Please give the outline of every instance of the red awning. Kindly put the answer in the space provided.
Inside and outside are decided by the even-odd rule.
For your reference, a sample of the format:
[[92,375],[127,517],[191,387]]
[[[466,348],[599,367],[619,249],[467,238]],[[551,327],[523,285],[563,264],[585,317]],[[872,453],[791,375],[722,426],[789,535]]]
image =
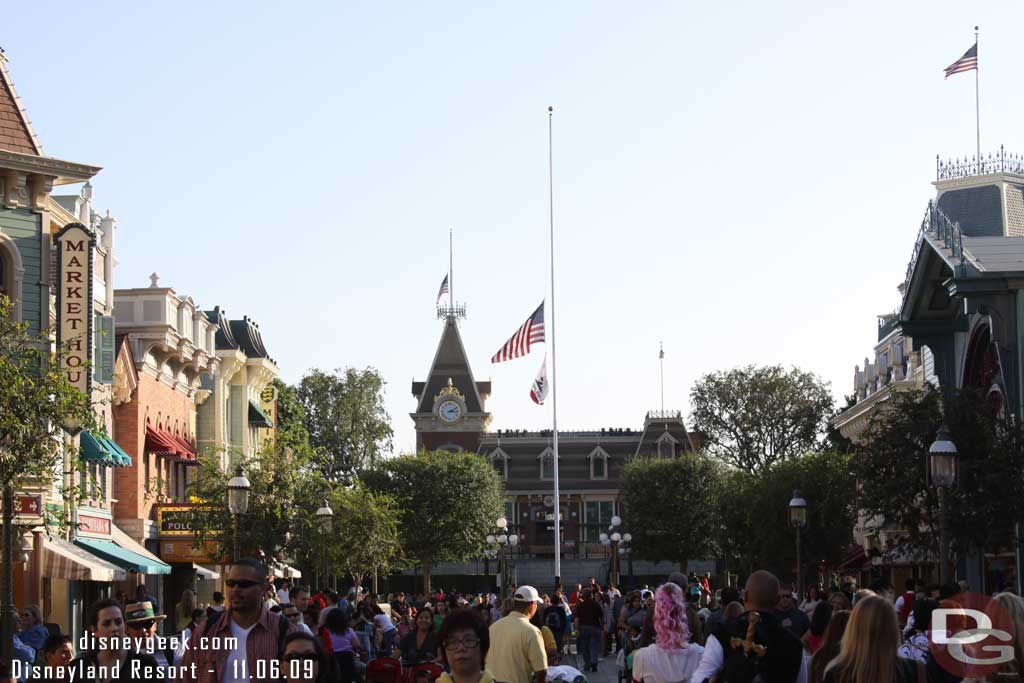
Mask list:
[[180,446],[178,453],[182,458],[193,461],[196,460],[196,450],[187,440],[180,436],[167,434]]
[[177,455],[181,447],[177,445],[170,434],[147,425],[146,430],[146,436],[145,451],[165,455]]
[[860,570],[866,567],[870,569],[871,563],[870,558],[868,558],[864,550],[863,546],[855,546],[840,563],[833,568],[834,571],[851,570]]

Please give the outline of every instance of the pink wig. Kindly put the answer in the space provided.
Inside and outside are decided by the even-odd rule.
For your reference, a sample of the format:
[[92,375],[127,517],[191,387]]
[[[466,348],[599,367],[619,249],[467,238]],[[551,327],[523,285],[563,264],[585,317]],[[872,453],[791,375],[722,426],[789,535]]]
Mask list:
[[655,594],[655,607],[653,624],[656,637],[655,643],[659,648],[672,650],[686,648],[690,635],[682,589],[674,583],[666,583],[659,587]]

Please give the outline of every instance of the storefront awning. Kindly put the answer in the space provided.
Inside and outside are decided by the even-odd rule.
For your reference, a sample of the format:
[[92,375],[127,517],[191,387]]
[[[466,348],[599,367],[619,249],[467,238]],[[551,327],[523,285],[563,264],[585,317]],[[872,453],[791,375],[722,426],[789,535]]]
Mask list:
[[161,430],[159,430],[147,425],[145,447],[146,452],[154,453],[164,455],[176,455],[180,447],[174,443],[169,434]]
[[216,580],[221,578],[221,573],[208,569],[200,564],[192,564],[199,578],[205,580]]
[[179,456],[184,459],[190,461],[196,461],[196,450],[187,440],[182,437],[175,435],[170,435],[173,440],[180,446],[179,451]]
[[130,572],[149,575],[166,574],[171,573],[171,566],[153,557],[147,557],[127,549],[111,541],[79,538],[75,540],[75,544],[104,559]]
[[132,465],[132,461],[131,456],[114,440],[103,436],[103,440],[110,448],[112,457],[118,462],[118,466],[129,467]]
[[126,580],[127,574],[123,569],[91,553],[85,549],[58,538],[46,538],[44,545],[45,549],[42,576],[52,578],[73,581],[77,580],[107,582],[121,581]]
[[254,402],[250,401],[249,404],[248,418],[250,424],[254,424],[262,427],[273,428],[274,426],[272,421]]
[[87,462],[94,462],[113,467],[131,466],[132,462],[130,456],[115,442],[99,432],[83,431],[80,437],[80,457]]

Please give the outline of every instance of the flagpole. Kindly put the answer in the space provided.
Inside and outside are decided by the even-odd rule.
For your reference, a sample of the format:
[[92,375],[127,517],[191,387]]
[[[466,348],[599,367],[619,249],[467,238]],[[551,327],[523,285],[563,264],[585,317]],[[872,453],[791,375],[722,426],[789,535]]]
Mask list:
[[660,349],[659,352],[660,367],[661,385],[661,409],[664,414],[664,358],[663,343],[659,342]]
[[453,283],[453,245],[452,230],[450,227],[449,236],[449,278],[448,282],[449,286],[449,291],[450,311],[454,312]]
[[980,133],[980,107],[979,84],[980,58],[978,54],[978,31],[979,27],[975,25],[975,53],[976,63],[975,67],[976,81],[976,144],[978,164],[978,172],[981,173]]
[[560,527],[559,465],[557,414],[557,393],[554,314],[555,306],[555,269],[553,209],[553,173],[552,128],[553,107],[549,105],[549,210],[551,285],[551,307],[546,316],[550,331],[552,364],[551,377],[553,438],[553,473],[554,541],[554,575],[556,587],[561,586]]

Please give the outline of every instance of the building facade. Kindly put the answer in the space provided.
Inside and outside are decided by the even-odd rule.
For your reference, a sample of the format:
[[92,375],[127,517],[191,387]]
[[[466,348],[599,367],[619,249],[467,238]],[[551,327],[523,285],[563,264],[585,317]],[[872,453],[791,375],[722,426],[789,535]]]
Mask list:
[[[410,416],[414,422],[418,449],[444,449],[477,453],[494,467],[505,485],[505,517],[520,540],[514,552],[520,582],[544,586],[551,584],[551,561],[554,556],[553,443],[551,430],[489,430],[493,416],[485,409],[492,383],[476,381],[459,330],[458,316],[445,314],[443,332],[425,381],[413,381],[411,389],[417,406]],[[637,456],[673,458],[695,450],[694,438],[686,429],[680,411],[649,412],[636,427],[559,431],[559,503],[563,573],[568,582],[579,576],[600,575],[607,581],[610,547],[600,541],[600,533],[606,532],[613,516],[620,516],[628,528],[628,512],[621,507],[622,473],[626,462]],[[673,568],[644,564],[638,573],[665,574]],[[449,571],[470,571],[466,565]]]

